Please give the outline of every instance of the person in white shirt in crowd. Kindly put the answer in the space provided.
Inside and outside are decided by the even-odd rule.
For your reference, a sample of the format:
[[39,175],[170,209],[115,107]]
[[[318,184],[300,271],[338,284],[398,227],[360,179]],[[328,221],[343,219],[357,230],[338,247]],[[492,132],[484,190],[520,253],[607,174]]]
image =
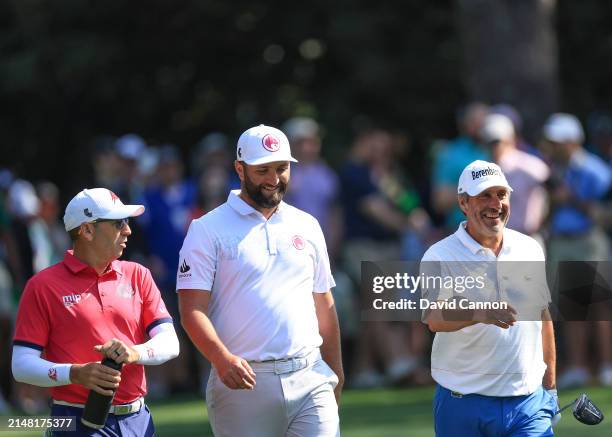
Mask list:
[[550,170],[547,164],[541,159],[534,155],[518,149],[516,133],[511,118],[501,114],[490,114],[485,118],[483,126],[480,132],[480,141],[489,148],[493,161],[499,165],[509,183],[514,189],[511,199],[512,214],[509,218],[508,227],[512,229],[531,236],[541,241],[541,237],[537,235],[545,219],[548,209],[548,201],[547,194],[544,184],[550,175]]
[[[552,420],[557,408],[555,384],[555,368],[556,356],[553,327],[548,310],[549,293],[545,281],[540,290],[543,298],[529,302],[538,315],[528,320],[517,321],[518,313],[511,304],[507,309],[489,310],[447,310],[438,309],[424,313],[424,320],[435,334],[431,357],[432,376],[437,384],[434,403],[435,436],[495,436],[499,435],[552,436]],[[545,278],[543,250],[535,239],[506,227],[511,215],[510,199],[512,190],[499,166],[493,163],[477,160],[466,166],[460,177],[458,187],[458,204],[466,217],[455,233],[431,246],[422,258],[421,270],[427,272],[431,263],[437,264],[454,277],[472,269],[472,263],[479,263],[493,270],[493,275],[489,274],[485,289],[489,293],[524,298],[534,290],[519,282],[504,283],[510,277],[494,274],[509,262],[532,261],[531,266],[541,267],[541,277]],[[524,285],[511,289],[513,283]]]
[[324,236],[318,222],[310,215],[282,201],[290,180],[290,163],[294,162],[286,136],[280,130],[260,124],[243,132],[237,143],[235,169],[241,180],[241,189],[230,192],[227,202],[191,223],[180,254],[177,284],[182,325],[199,351],[212,363],[213,368],[208,383],[206,400],[213,433],[217,436],[339,436],[338,404],[343,382],[338,321],[330,288],[334,286]]

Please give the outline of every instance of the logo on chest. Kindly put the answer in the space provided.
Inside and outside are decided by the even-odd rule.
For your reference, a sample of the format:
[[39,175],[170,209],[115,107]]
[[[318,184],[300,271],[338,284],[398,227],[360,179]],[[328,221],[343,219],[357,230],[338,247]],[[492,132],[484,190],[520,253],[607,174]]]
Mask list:
[[125,299],[129,299],[133,297],[135,293],[130,283],[126,282],[122,282],[117,286],[116,291],[117,296],[118,296]]
[[292,243],[295,249],[299,250],[303,250],[305,247],[305,242],[302,236],[298,235],[294,235],[292,238]]
[[81,301],[83,295],[79,294],[75,294],[73,293],[69,295],[62,296],[63,303],[65,307],[70,307],[77,304]]

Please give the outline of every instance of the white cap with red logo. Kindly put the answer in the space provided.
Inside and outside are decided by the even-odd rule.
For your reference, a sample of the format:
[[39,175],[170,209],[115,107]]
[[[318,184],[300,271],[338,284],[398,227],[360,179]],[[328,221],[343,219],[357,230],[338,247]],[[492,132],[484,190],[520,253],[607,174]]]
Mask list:
[[66,231],[69,231],[78,227],[83,223],[88,223],[100,219],[120,219],[138,216],[144,212],[145,208],[143,205],[124,205],[117,195],[111,191],[105,188],[96,188],[92,189],[85,189],[78,193],[67,205],[63,219]]
[[237,161],[242,161],[249,165],[258,165],[273,162],[285,161],[298,162],[291,154],[289,141],[283,132],[275,128],[261,124],[245,131],[240,137],[237,144],[236,157]]

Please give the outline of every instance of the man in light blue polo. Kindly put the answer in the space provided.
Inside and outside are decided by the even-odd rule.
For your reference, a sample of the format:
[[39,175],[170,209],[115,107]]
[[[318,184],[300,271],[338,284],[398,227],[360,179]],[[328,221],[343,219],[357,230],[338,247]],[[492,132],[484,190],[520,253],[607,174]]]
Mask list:
[[544,256],[542,248],[533,238],[505,227],[510,215],[510,197],[512,189],[497,164],[483,161],[474,161],[463,170],[458,184],[458,203],[467,220],[461,223],[455,233],[431,246],[423,257],[422,262],[436,262],[455,277],[458,271],[466,270],[467,263],[475,263],[492,268],[495,274],[487,276],[487,286],[492,293],[498,295],[531,295],[530,304],[537,309],[537,316],[527,321],[517,321],[517,311],[511,307],[493,312],[477,310],[469,317],[448,317],[448,313],[436,310],[426,314],[425,320],[431,330],[436,333],[432,349],[431,365],[432,376],[437,383],[434,405],[435,429],[437,437],[458,436],[553,436],[551,420],[557,408],[555,384],[555,348],[553,326],[546,308],[549,299],[547,286],[538,287],[542,295],[534,295],[535,287],[512,287],[505,281],[514,279],[498,274],[503,268],[501,262],[534,261],[530,266],[543,266]]

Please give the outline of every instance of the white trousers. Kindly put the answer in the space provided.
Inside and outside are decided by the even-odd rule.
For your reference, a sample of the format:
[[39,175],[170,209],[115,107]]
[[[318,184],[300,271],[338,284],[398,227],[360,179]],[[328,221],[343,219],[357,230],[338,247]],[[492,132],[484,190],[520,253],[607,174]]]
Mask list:
[[317,350],[306,358],[260,363],[250,363],[256,374],[256,384],[254,390],[234,390],[227,387],[219,378],[215,370],[211,371],[207,388],[207,405],[209,418],[214,435],[220,437],[335,437],[340,435],[338,409],[333,390],[338,382],[338,378],[328,365],[321,359],[319,351]]

